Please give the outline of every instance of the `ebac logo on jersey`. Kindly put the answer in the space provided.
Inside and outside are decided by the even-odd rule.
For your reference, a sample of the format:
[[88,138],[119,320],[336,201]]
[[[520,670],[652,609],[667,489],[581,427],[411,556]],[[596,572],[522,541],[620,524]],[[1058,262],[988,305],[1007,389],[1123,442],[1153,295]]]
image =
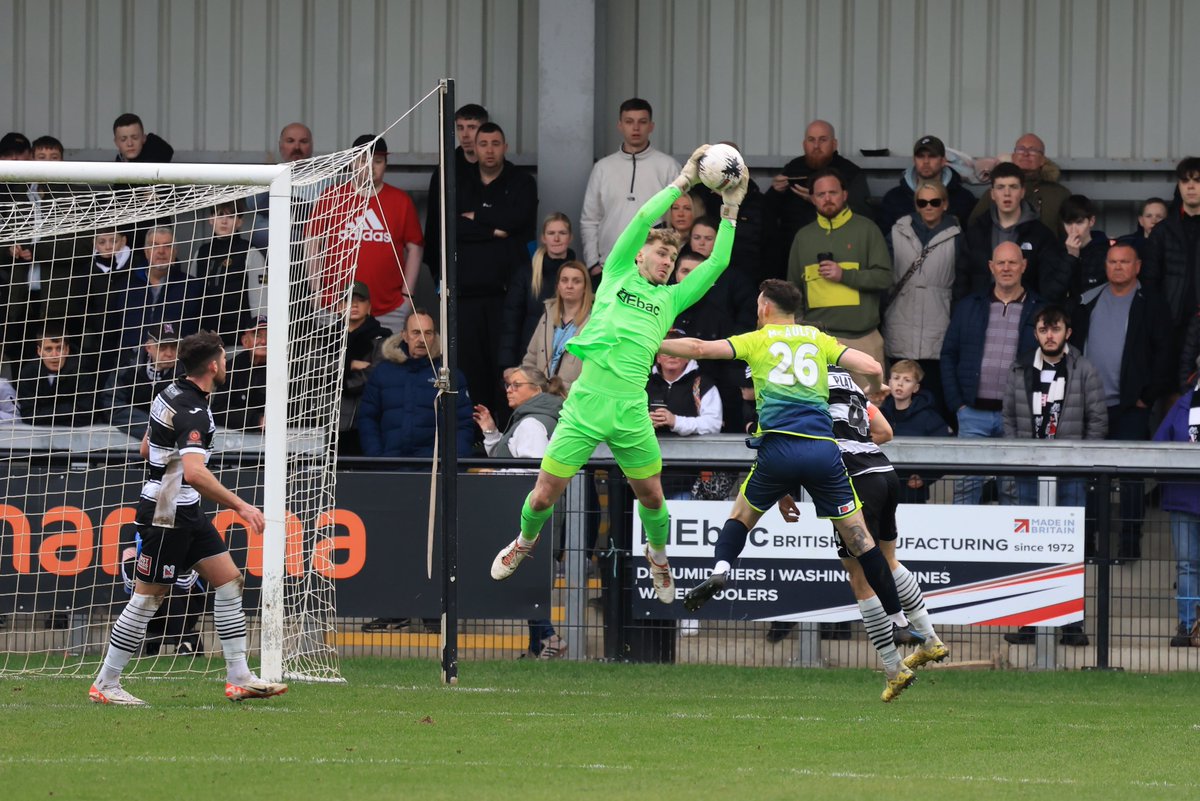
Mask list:
[[392,237],[387,227],[382,222],[374,209],[369,208],[356,219],[348,222],[340,234],[340,239],[355,241],[386,242],[392,242]]
[[617,294],[617,299],[627,305],[649,313],[657,317],[660,315],[661,310],[660,306],[651,302],[642,300],[638,295],[631,293],[624,289],[620,289]]

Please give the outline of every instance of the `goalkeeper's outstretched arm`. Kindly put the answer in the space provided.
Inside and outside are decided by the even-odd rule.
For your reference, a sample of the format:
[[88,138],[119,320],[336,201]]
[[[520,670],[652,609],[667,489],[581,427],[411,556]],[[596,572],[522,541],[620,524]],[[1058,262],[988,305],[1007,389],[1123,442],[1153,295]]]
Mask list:
[[748,172],[744,172],[739,183],[725,190],[722,194],[721,220],[711,255],[694,270],[680,283],[675,286],[675,291],[679,299],[678,308],[687,308],[695,303],[708,292],[729,264],[740,205],[744,199],[748,189],[749,179]]

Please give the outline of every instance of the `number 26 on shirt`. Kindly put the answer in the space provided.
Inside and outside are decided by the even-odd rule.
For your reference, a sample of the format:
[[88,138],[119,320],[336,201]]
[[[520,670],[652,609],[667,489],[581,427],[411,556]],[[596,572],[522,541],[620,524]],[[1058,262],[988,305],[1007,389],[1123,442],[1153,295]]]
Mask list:
[[814,357],[820,352],[816,345],[809,343],[801,344],[794,351],[786,342],[774,342],[768,351],[779,360],[768,376],[768,380],[772,383],[784,386],[792,386],[797,382],[806,387],[814,387],[820,379],[820,369]]

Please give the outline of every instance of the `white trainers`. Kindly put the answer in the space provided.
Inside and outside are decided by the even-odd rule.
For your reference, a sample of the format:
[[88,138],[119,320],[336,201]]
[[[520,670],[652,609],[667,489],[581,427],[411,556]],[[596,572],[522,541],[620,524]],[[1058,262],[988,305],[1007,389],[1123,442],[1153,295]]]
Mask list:
[[519,565],[532,551],[538,542],[538,537],[527,543],[519,534],[515,539],[497,554],[492,564],[490,573],[492,578],[498,581],[506,579],[514,573]]
[[250,699],[266,698],[283,694],[287,691],[288,685],[281,683],[269,682],[252,675],[247,679],[236,682],[226,681],[225,694],[228,699],[235,702]]
[[89,699],[94,703],[117,705],[140,706],[148,706],[147,702],[134,696],[118,684],[102,688],[96,684],[92,685],[89,691]]
[[665,604],[671,604],[675,598],[675,586],[670,571],[669,561],[661,564],[655,562],[651,557],[649,543],[644,548],[644,555],[650,565],[650,572],[655,590],[660,601]]

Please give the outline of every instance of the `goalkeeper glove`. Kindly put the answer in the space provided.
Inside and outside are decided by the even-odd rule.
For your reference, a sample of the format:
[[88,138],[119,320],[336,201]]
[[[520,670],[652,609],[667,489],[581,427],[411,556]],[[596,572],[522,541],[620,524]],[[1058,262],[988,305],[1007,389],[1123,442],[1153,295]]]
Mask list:
[[710,145],[704,144],[696,149],[683,167],[678,177],[672,183],[684,193],[688,192],[691,188],[700,182],[698,169],[698,165],[700,160],[708,149]]
[[749,181],[748,169],[743,172],[740,182],[723,191],[722,196],[723,202],[720,213],[722,218],[736,224],[741,203],[744,199],[747,193]]

